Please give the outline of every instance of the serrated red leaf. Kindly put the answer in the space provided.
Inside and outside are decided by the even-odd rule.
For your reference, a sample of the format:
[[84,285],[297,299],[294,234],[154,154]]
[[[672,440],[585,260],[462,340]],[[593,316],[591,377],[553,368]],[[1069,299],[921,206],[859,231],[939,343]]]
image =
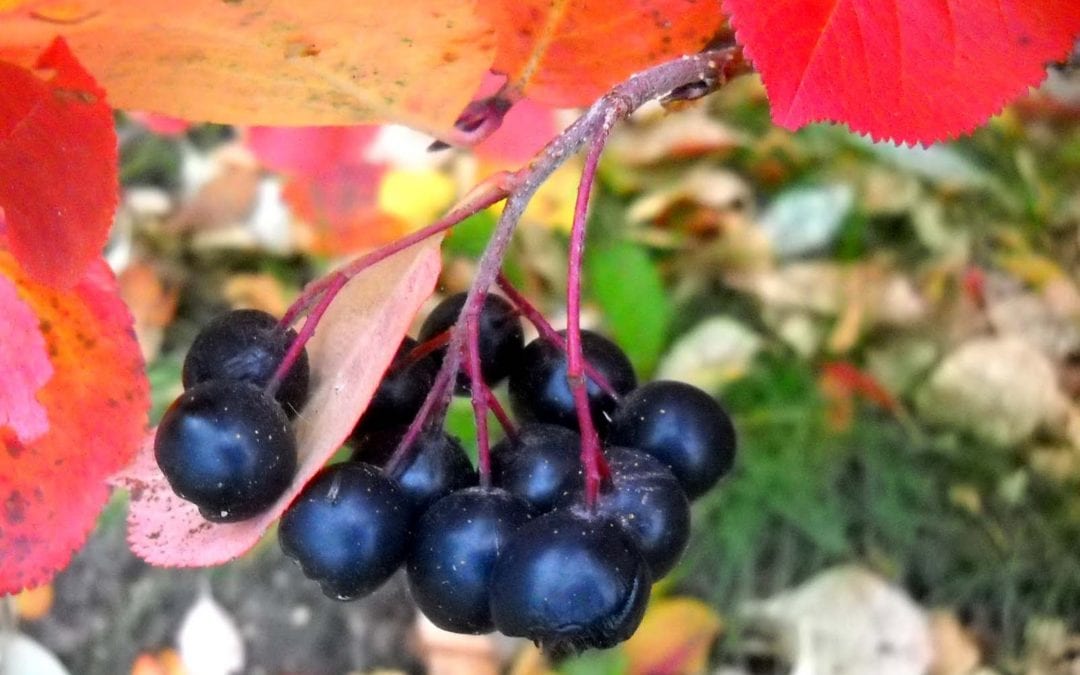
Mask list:
[[397,254],[364,272],[347,284],[323,317],[308,348],[314,386],[309,401],[294,424],[302,464],[292,486],[268,511],[244,522],[217,525],[204,520],[194,505],[175,496],[155,463],[152,436],[147,438],[134,463],[115,477],[115,483],[132,491],[127,536],[132,551],[151,564],[174,567],[193,567],[220,564],[241,555],[253,546],[316,472],[342,445],[371,397],[417,310],[433,289],[439,273],[439,237]]
[[117,143],[111,110],[105,101],[105,92],[78,63],[62,39],[57,39],[41,56],[36,67],[53,71],[52,76],[44,80],[21,67],[0,62],[0,185],[0,207],[6,212],[6,243],[26,271],[38,281],[65,287],[76,282],[90,263],[100,257],[118,200]]
[[1080,2],[1073,0],[741,0],[723,0],[739,41],[764,80],[775,122],[791,130],[814,121],[844,122],[854,131],[903,142],[931,142],[970,131],[1044,77],[1046,62],[1065,58],[1080,33]]
[[498,40],[493,70],[506,74],[533,100],[556,107],[570,107],[590,104],[597,97],[635,72],[682,54],[699,51],[723,24],[723,17],[716,0],[610,0],[606,2],[577,2],[541,0],[499,0],[477,3],[477,10],[495,29]]
[[117,293],[115,277],[100,258],[87,267],[82,278],[68,289],[59,289],[33,281],[10,253],[0,249],[0,307],[6,331],[0,343],[0,362],[5,392],[0,398],[0,558],[0,595],[43,583],[68,562],[73,552],[83,544],[109,494],[105,478],[130,462],[145,433],[150,393],[139,348],[132,332],[132,319]]

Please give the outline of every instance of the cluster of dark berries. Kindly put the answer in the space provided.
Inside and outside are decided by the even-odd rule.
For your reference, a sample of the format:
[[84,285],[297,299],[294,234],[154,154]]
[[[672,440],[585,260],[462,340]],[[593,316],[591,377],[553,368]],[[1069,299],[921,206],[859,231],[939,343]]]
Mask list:
[[197,505],[204,518],[216,522],[232,522],[247,519],[265,510],[282,495],[293,480],[297,467],[297,449],[289,422],[308,397],[309,367],[304,352],[279,383],[273,377],[297,333],[281,327],[273,316],[257,310],[236,310],[218,317],[200,332],[185,358],[181,377],[185,391],[165,412],[155,436],[155,453],[158,465],[177,495]]
[[[479,345],[482,379],[489,388],[507,379],[511,408],[520,425],[491,450],[491,475],[479,476],[456,438],[427,425],[410,445],[398,448],[433,385],[451,331],[465,303],[464,293],[448,298],[429,315],[416,340],[405,339],[350,440],[355,452],[349,461],[324,467],[285,512],[279,530],[280,545],[329,596],[344,600],[370,593],[404,564],[414,601],[432,622],[447,630],[466,633],[500,632],[531,639],[553,653],[610,647],[628,638],[641,621],[653,582],[672,569],[689,541],[690,501],[706,492],[732,467],[736,438],[728,415],[713,398],[692,385],[660,380],[640,386],[625,354],[614,343],[595,333],[582,331],[583,354],[588,364],[587,395],[592,419],[602,440],[608,470],[594,504],[588,508],[576,411],[567,378],[568,358],[560,342],[542,336],[525,346],[517,310],[501,297],[488,295],[479,317]],[[467,394],[471,381],[460,372],[454,391]]]

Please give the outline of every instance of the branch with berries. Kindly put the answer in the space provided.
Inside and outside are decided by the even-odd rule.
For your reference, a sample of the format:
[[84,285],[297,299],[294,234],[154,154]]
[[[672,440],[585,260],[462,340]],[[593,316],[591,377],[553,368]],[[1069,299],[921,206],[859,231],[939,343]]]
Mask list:
[[[554,653],[613,646],[631,636],[642,618],[652,583],[673,569],[689,539],[690,505],[733,467],[736,435],[726,411],[709,395],[684,383],[659,381],[640,385],[628,359],[614,342],[581,328],[581,277],[589,199],[601,154],[612,128],[649,100],[674,105],[706,95],[747,69],[737,46],[683,57],[640,73],[608,92],[523,168],[488,178],[438,221],[399,241],[365,255],[308,287],[281,319],[241,310],[212,321],[194,343],[183,366],[185,391],[166,412],[155,437],[155,458],[173,490],[212,522],[240,522],[266,510],[282,496],[296,475],[297,455],[289,418],[302,413],[309,380],[305,347],[342,288],[373,265],[441,233],[495,203],[506,201],[468,292],[449,297],[431,312],[415,340],[406,337],[349,440],[356,450],[351,460],[323,468],[283,513],[279,533],[281,546],[330,597],[345,600],[369,594],[404,564],[416,604],[438,626],[458,632],[481,633],[493,630],[530,638]],[[499,273],[513,232],[535,191],[566,160],[584,148],[586,153],[570,237],[566,331],[558,331]],[[451,396],[470,396],[477,430],[477,468],[443,427]],[[487,102],[471,105],[459,122],[464,134],[496,128],[509,106]],[[500,423],[506,437],[492,448],[488,430],[489,413]],[[521,317],[532,323],[540,337],[525,346]],[[508,379],[509,412],[491,390]]]

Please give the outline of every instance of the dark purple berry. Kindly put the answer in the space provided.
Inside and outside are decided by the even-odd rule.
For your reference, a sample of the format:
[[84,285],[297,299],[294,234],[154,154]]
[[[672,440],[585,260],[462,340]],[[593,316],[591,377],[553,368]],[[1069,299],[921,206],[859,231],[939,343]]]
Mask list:
[[[230,311],[215,318],[201,330],[185,357],[182,374],[183,386],[187,389],[205,381],[219,379],[246,381],[262,388],[269,382],[297,334],[293,329],[282,330],[273,315],[257,310],[244,309]],[[309,387],[309,365],[305,351],[282,381],[275,396],[291,417],[299,410],[307,399]]]
[[408,551],[410,516],[405,494],[377,468],[361,462],[346,462],[325,467],[316,475],[282,516],[279,529],[279,541],[284,552],[299,563],[305,575],[318,582],[326,595],[337,600],[357,599],[373,591],[391,576],[403,563]]
[[559,501],[583,487],[584,483],[580,454],[580,441],[578,433],[564,427],[547,424],[530,423],[521,426],[516,439],[505,438],[492,448],[492,483],[523,499],[530,504],[536,514],[544,513],[554,508]]
[[177,495],[197,505],[205,518],[217,522],[231,522],[246,519],[266,509],[282,495],[293,479],[297,464],[297,449],[282,407],[257,386],[244,381],[212,380],[194,386],[183,393],[165,412],[155,436],[155,454],[158,465]]
[[[514,363],[518,361],[524,345],[523,331],[519,318],[512,305],[500,296],[487,294],[479,318],[479,347],[481,371],[484,381],[490,386],[494,386],[507,376]],[[464,306],[467,294],[460,293],[447,297],[435,307],[421,326],[418,337],[420,342],[425,342],[445,332],[455,325]],[[455,390],[457,394],[464,395],[471,391],[465,369],[464,356],[459,371]],[[435,362],[441,362],[447,350],[443,348],[433,352]]]
[[[554,424],[578,430],[577,417],[573,399],[567,380],[567,356],[562,348],[540,337],[526,346],[516,367],[511,373],[509,383],[510,402],[515,415],[521,420]],[[624,395],[637,387],[637,380],[631,364],[620,348],[608,339],[594,332],[583,330],[581,334],[583,356],[600,375],[604,377],[618,395]],[[601,389],[592,379],[586,378],[586,389],[594,423],[599,433],[604,433],[609,426],[610,416],[616,405],[615,400]]]
[[[454,491],[475,485],[477,481],[477,474],[459,441],[441,430],[425,430],[417,437],[409,463],[400,469],[393,479],[397,482],[410,503],[415,517],[419,517],[431,504]],[[391,457],[405,433],[404,427],[367,435],[358,443],[352,459],[369,463],[378,467],[384,467]]]
[[[617,519],[634,538],[649,565],[652,578],[656,580],[664,576],[674,567],[689,541],[691,516],[689,502],[679,482],[667,467],[650,455],[637,450],[613,446],[605,451],[612,477],[603,485],[597,504],[597,513]],[[566,506],[582,501],[582,489],[563,501]]]
[[643,386],[626,397],[616,412],[608,439],[608,443],[639,449],[657,458],[671,469],[691,500],[703,494],[733,467],[736,450],[736,434],[730,417],[717,401],[703,391],[691,385],[673,381],[654,381]]
[[635,631],[643,616],[650,592],[651,579],[647,563],[632,538],[619,523],[608,517],[589,515],[581,511],[559,509],[533,519],[518,529],[496,561],[491,580],[491,609],[496,628],[507,635],[529,638],[555,657],[591,648],[609,648],[627,639]]
[[358,440],[368,433],[408,425],[419,411],[434,382],[438,364],[431,359],[423,358],[413,361],[408,355],[417,344],[416,340],[406,336],[398,349],[393,361],[384,375],[371,401],[353,431],[352,438]]
[[452,632],[480,634],[494,630],[490,607],[490,576],[497,557],[513,533],[529,519],[529,505],[502,489],[473,487],[453,493],[441,499],[428,509],[419,522],[407,565],[408,579],[413,598],[421,610],[436,626]]

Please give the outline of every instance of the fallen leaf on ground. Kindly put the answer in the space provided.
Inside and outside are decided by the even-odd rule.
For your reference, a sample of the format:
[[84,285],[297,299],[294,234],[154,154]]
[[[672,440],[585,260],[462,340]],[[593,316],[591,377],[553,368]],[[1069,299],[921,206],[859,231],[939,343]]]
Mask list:
[[679,597],[658,600],[650,604],[640,626],[631,638],[624,643],[623,648],[629,660],[629,675],[688,675],[705,672],[708,657],[714,641],[723,629],[723,622],[714,609],[699,600],[691,598]]
[[916,396],[917,407],[924,418],[931,422],[967,431],[987,442],[1003,446],[1011,446],[1027,440],[1042,426],[1059,427],[1065,424],[1068,408],[1058,387],[1057,375],[1048,358],[1028,343],[1013,337],[989,337],[972,340],[963,344],[946,356]]
[[825,571],[796,588],[764,601],[753,603],[747,607],[748,630],[754,631],[754,624],[763,620],[762,629],[784,633],[778,640],[793,647],[793,673],[829,673],[833,672],[872,673],[879,675],[925,675],[932,656],[929,630],[925,614],[902,590],[867,570],[852,565]]

